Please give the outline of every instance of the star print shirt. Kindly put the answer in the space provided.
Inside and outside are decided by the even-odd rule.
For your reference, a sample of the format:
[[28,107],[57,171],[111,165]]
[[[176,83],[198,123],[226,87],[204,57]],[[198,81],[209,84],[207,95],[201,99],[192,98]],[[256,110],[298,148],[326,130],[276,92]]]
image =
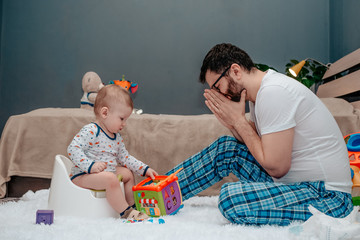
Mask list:
[[92,167],[95,162],[104,162],[108,165],[104,171],[115,172],[118,164],[129,169],[138,175],[145,176],[148,166],[129,154],[125,147],[123,140],[120,134],[118,133],[112,138],[107,135],[100,126],[95,123],[91,123],[83,127],[78,134],[75,135],[67,150],[70,158],[75,165],[71,170],[70,178],[73,179],[78,176],[83,174],[90,173]]

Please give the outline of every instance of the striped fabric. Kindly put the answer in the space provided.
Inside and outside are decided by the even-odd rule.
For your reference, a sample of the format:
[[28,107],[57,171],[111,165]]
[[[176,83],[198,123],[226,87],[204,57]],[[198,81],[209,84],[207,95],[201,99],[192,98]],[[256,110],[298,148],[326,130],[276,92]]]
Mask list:
[[305,221],[312,215],[307,208],[310,204],[322,212],[334,217],[344,217],[352,211],[351,195],[346,193],[335,191],[327,191],[324,186],[324,182],[320,181],[314,182],[305,182],[290,184],[274,183],[272,178],[266,172],[256,161],[245,145],[239,142],[235,138],[228,136],[223,136],[197,154],[184,161],[166,174],[171,174],[181,167],[184,169],[178,173],[179,182],[184,201],[211,186],[225,177],[232,173],[239,178],[239,182],[225,183],[222,187],[220,193],[218,206],[223,216],[233,223],[256,225],[271,224],[285,226],[296,220]]

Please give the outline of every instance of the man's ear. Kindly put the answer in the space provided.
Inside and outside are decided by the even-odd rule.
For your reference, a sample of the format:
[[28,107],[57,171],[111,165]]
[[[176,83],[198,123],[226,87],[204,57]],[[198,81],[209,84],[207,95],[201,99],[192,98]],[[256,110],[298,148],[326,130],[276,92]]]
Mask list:
[[243,72],[243,68],[242,70],[241,66],[235,63],[234,62],[231,66],[229,73],[229,74],[233,79],[237,80],[241,79]]
[[109,111],[108,107],[102,107],[100,110],[100,116],[105,119],[108,117]]

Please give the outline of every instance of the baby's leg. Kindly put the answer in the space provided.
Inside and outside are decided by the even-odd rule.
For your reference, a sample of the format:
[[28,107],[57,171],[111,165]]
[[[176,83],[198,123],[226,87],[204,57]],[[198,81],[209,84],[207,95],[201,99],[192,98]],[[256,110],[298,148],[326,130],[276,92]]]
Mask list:
[[129,205],[126,209],[126,210],[119,214],[122,218],[139,220],[143,220],[149,218],[145,213],[140,212],[135,209],[134,204],[134,198],[132,188],[135,184],[135,179],[132,171],[124,167],[117,167],[116,170],[116,174],[121,174],[123,178],[122,180],[124,184],[124,188],[126,200]]
[[116,174],[121,174],[123,178],[122,180],[124,184],[125,197],[128,204],[131,206],[134,204],[134,200],[132,188],[135,184],[135,179],[132,171],[124,167],[116,167]]
[[130,205],[134,204],[134,200],[132,203],[128,203],[125,198],[123,194],[118,180],[115,174],[111,172],[102,172],[98,173],[86,174],[76,177],[72,182],[80,187],[90,189],[99,190],[106,189],[106,198],[109,203],[116,211],[120,213],[124,211]]

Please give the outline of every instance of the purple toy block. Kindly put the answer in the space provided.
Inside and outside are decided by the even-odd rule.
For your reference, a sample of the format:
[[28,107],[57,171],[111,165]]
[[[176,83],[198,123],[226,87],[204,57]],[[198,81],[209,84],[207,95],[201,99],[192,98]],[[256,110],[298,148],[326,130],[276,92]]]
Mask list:
[[36,215],[36,224],[40,224],[42,223],[50,225],[53,223],[54,215],[54,211],[52,210],[37,210]]

